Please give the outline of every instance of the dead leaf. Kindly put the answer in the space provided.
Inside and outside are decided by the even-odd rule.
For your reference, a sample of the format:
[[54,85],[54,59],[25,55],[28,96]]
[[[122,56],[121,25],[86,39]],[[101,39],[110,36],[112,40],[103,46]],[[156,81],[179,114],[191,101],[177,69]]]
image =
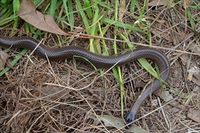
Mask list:
[[159,6],[166,5],[166,1],[164,0],[155,0],[151,1],[149,4],[148,2],[148,6]]
[[160,96],[160,98],[164,100],[166,102],[167,102],[173,99],[172,93],[171,95],[169,92],[170,91],[162,91],[159,96]]
[[43,15],[41,12],[37,11],[35,6],[33,2],[31,1],[33,0],[22,0],[21,3],[20,9],[18,14],[23,20],[39,29],[45,31],[56,34],[63,35],[67,35],[67,33],[66,33],[60,29],[56,23],[55,22],[52,16],[48,15]]
[[150,2],[149,1],[148,6],[165,6],[174,7],[174,5],[175,5],[173,0],[154,0]]
[[198,85],[200,85],[200,68],[196,66],[191,67],[188,71],[188,73],[187,80],[192,81]]
[[125,130],[131,133],[149,133],[147,131],[142,128],[135,125],[131,126],[128,130]]
[[199,123],[200,123],[200,110],[189,109],[189,111],[187,115],[187,117]]
[[0,51],[0,71],[3,70],[6,64],[9,57],[9,55],[5,52],[1,50]]
[[99,116],[99,119],[103,122],[106,127],[116,127],[118,130],[119,128],[124,126],[124,121],[122,119],[114,117],[115,116],[105,115],[101,115],[103,116]]
[[[199,68],[200,63],[199,65],[200,60],[198,59],[194,61],[190,59],[190,57],[186,55],[181,55],[180,57],[183,64],[184,65],[188,65],[188,62],[192,62],[190,64],[190,68],[186,71],[188,72],[187,79],[189,81],[191,81],[196,84],[200,86],[200,66]],[[200,48],[199,50],[197,46],[196,49],[197,51],[200,50]]]
[[103,122],[106,127],[114,127],[121,130],[123,129],[124,130],[131,133],[147,133],[147,131],[141,128],[136,125],[133,124],[129,129],[125,130],[124,126],[125,127],[124,121],[123,119],[108,115],[101,115],[103,116],[98,116],[101,121]]
[[186,9],[190,6],[190,0],[184,0],[183,6],[185,10]]
[[191,45],[189,49],[193,52],[196,53],[200,53],[200,45],[199,47],[196,43],[196,45]]
[[60,88],[60,87],[47,86],[45,87],[37,88],[38,91],[40,91],[44,99],[48,99],[46,100],[51,99],[51,100],[54,99],[58,99],[64,96],[65,95],[67,95],[70,91],[67,89]]

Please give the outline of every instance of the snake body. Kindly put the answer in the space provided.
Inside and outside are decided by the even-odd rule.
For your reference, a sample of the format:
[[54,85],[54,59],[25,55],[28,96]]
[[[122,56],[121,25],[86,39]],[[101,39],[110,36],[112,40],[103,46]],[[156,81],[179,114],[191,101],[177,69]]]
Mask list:
[[[119,66],[136,60],[139,58],[147,58],[153,61],[158,65],[160,73],[160,76],[161,80],[165,81],[168,79],[169,75],[169,67],[170,69],[169,63],[165,55],[154,49],[148,48],[139,49],[115,56],[104,56],[95,54],[78,47],[73,46],[69,46],[61,48],[51,48],[47,47],[43,44],[39,44],[39,42],[38,41],[28,37],[22,37],[10,38],[0,37],[0,46],[10,48],[26,48],[32,51],[34,51],[34,53],[40,57],[47,58],[50,60],[58,60],[63,59],[70,58],[74,56],[79,56],[85,58],[95,66],[99,68],[108,68],[114,66]],[[144,100],[156,90],[160,88],[161,82],[160,80],[156,79],[144,90],[133,105],[131,110],[128,114],[126,118],[126,122],[129,123],[133,122],[136,118],[136,115],[140,107]]]

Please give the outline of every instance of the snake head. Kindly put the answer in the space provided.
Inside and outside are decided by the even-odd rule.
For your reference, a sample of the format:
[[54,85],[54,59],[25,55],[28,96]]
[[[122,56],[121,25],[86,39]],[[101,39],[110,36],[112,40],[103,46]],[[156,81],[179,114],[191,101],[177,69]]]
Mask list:
[[125,118],[126,124],[130,125],[135,119],[135,116],[133,112],[130,112],[126,118],[126,120]]

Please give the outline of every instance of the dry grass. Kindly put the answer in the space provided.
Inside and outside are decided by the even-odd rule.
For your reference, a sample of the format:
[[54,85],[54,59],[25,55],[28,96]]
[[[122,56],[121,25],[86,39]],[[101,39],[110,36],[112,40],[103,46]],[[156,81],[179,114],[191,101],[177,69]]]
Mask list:
[[[119,87],[111,72],[104,71],[103,77],[100,72],[93,69],[90,65],[84,64],[75,60],[68,60],[64,62],[52,62],[32,56],[28,59],[26,55],[13,70],[8,72],[5,76],[0,78],[0,128],[1,132],[74,132],[115,132],[116,128],[108,128],[92,119],[91,115],[99,115],[106,114],[121,117]],[[137,117],[149,114],[135,123],[150,132],[155,133],[155,132],[162,133],[168,132],[179,133],[185,133],[191,130],[200,131],[200,123],[193,121],[187,117],[187,113],[190,108],[200,110],[200,88],[196,83],[187,80],[188,74],[188,70],[194,65],[200,68],[200,60],[199,56],[183,52],[185,51],[196,52],[193,48],[199,45],[199,36],[188,27],[181,9],[177,10],[161,8],[159,10],[153,11],[148,15],[152,21],[153,44],[164,49],[167,48],[178,48],[182,53],[175,51],[163,50],[167,56],[171,64],[171,73],[166,90],[168,90],[173,94],[174,100],[168,103],[161,100],[158,105],[153,106],[151,102],[157,99],[154,95],[142,105]],[[128,112],[134,101],[135,97],[139,96],[141,89],[150,79],[143,79],[146,73],[137,65],[125,66],[122,67],[126,90],[125,91],[126,100],[125,111]],[[131,41],[136,42],[135,35],[130,35]],[[193,12],[196,16],[200,17],[199,12]],[[83,42],[82,38],[74,41],[77,42]],[[47,42],[55,42],[47,37]],[[200,23],[197,27],[199,33]]]

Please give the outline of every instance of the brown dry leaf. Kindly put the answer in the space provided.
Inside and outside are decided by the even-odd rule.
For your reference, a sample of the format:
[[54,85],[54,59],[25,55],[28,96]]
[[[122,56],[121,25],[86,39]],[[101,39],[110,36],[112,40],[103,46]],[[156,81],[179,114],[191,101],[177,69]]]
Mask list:
[[3,70],[6,64],[9,57],[9,55],[5,52],[1,50],[0,51],[0,71]]
[[191,45],[189,49],[193,52],[196,53],[200,53],[200,46],[196,45]]
[[148,2],[148,6],[159,6],[166,5],[166,1],[164,0],[155,0],[151,1],[149,4]]
[[199,123],[200,123],[200,110],[198,110],[190,109],[187,115],[187,117],[188,117],[193,120]]
[[192,81],[198,85],[200,85],[200,68],[196,66],[191,67],[188,71],[188,73],[187,80]]
[[186,9],[190,6],[190,0],[184,0],[183,6],[185,10]]
[[148,6],[165,6],[174,7],[174,1],[172,0],[154,0],[150,2],[149,1]]
[[[120,130],[124,129],[122,128],[125,127],[124,121],[123,119],[108,115],[101,115],[103,116],[98,116],[99,120],[100,120],[104,123],[105,127],[114,127]],[[126,132],[133,133],[147,133],[147,131],[142,128],[137,126],[138,125],[132,124],[130,128],[126,130]]]
[[159,97],[162,99],[166,102],[167,102],[173,99],[173,95],[169,93],[171,92],[167,91],[163,91],[157,95],[161,96]]
[[31,1],[33,0],[22,0],[21,3],[20,9],[18,14],[23,20],[39,29],[45,31],[56,34],[63,35],[67,35],[67,33],[66,33],[60,29],[56,23],[55,22],[52,16],[48,15],[43,15],[41,12],[37,11],[35,6],[33,2]]
[[50,100],[54,99],[58,99],[62,97],[64,96],[62,95],[67,95],[70,91],[71,90],[61,88],[59,87],[48,86],[44,87],[40,87],[36,89],[41,92],[43,97],[45,98],[43,99],[52,99]]

